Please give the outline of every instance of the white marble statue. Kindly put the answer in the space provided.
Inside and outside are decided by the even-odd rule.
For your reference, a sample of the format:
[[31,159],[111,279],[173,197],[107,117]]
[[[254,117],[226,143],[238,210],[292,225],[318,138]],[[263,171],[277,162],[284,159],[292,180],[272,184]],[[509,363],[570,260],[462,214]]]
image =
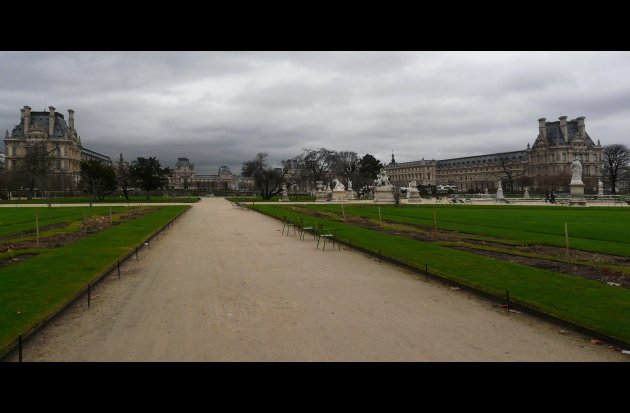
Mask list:
[[338,191],[345,191],[345,187],[336,177],[333,181],[334,185],[333,190]]
[[578,158],[576,156],[575,158],[571,165],[572,178],[571,179],[571,184],[575,183],[576,184],[582,184],[582,166]]
[[385,169],[381,169],[381,171],[377,174],[377,178],[374,182],[377,187],[387,186],[391,186],[391,182],[390,184],[389,179],[385,170]]
[[352,181],[350,180],[348,180],[348,191],[352,191]]
[[598,182],[598,192],[603,193],[603,183],[600,179]]
[[504,198],[502,183],[500,179],[498,182],[498,187],[496,195],[496,199],[499,200],[505,199]]

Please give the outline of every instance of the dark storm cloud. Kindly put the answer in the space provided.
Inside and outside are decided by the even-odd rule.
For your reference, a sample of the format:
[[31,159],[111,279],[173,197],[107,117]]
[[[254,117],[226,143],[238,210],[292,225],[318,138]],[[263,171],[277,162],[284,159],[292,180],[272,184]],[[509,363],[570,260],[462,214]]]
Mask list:
[[156,156],[172,166],[179,157],[189,157],[200,173],[215,173],[221,164],[239,173],[242,162],[261,152],[268,152],[273,164],[297,155],[305,148],[324,147],[372,154],[388,163],[393,150],[397,161],[444,158],[523,149],[536,138],[538,117],[557,120],[558,116],[586,116],[587,133],[604,143],[630,143],[626,132],[630,127],[630,53],[618,52],[8,52],[0,54],[0,126],[10,130],[19,122],[19,109],[27,104],[35,110],[46,110],[49,104],[65,115],[69,107],[76,111],[76,126],[86,147],[117,158],[121,151],[127,160],[140,156]]

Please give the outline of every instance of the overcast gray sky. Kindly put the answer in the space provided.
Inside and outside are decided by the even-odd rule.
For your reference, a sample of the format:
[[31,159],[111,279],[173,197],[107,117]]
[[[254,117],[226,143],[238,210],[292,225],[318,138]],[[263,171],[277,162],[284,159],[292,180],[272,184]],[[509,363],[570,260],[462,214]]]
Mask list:
[[326,148],[372,154],[383,162],[389,162],[393,150],[398,162],[447,158],[524,149],[538,134],[538,117],[556,120],[560,116],[586,116],[586,132],[604,145],[614,143],[630,144],[630,52],[133,52],[0,52],[0,128],[11,130],[20,120],[20,110],[25,104],[40,112],[52,105],[67,118],[67,108],[75,109],[76,127],[85,147],[117,159],[120,151],[128,161],[140,156],[156,156],[165,164],[173,166],[178,157],[189,157],[199,173],[216,173],[219,165],[229,165],[234,173],[240,173],[241,164],[259,152],[268,152],[273,164],[300,154],[303,148]]

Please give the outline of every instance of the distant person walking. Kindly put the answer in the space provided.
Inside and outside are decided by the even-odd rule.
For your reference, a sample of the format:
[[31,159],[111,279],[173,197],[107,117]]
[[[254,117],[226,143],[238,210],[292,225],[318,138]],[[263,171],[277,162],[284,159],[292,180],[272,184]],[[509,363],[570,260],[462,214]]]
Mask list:
[[551,204],[555,204],[556,195],[555,194],[554,190],[552,190],[550,196],[550,202]]
[[548,203],[550,200],[550,196],[549,191],[546,191],[545,194],[545,203]]

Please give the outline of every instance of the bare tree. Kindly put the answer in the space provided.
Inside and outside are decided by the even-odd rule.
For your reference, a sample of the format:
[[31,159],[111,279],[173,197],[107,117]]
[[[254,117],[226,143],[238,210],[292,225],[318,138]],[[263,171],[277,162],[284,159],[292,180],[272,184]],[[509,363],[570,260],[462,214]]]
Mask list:
[[244,162],[241,171],[242,175],[246,177],[253,177],[255,185],[260,192],[263,199],[268,199],[280,193],[282,189],[282,185],[286,172],[286,168],[276,168],[268,166],[266,159],[268,155],[267,153],[258,153],[254,159]]
[[314,187],[316,181],[323,180],[327,177],[331,169],[331,165],[333,161],[333,156],[336,152],[325,148],[321,148],[317,150],[311,149],[303,149],[303,153],[297,157],[303,175],[309,179]]
[[611,187],[611,194],[617,194],[617,186],[620,178],[624,171],[627,169],[630,159],[627,147],[622,144],[610,144],[612,145],[607,145],[602,148],[602,152],[604,156],[604,166],[606,178]]
[[501,179],[506,177],[507,183],[507,188],[510,192],[514,192],[514,185],[518,178],[525,175],[527,170],[527,166],[521,163],[516,164],[510,160],[509,156],[500,156],[498,159],[501,170],[499,173],[495,173],[494,175]]
[[51,155],[56,149],[48,150],[45,142],[37,142],[29,144],[26,148],[26,155],[18,162],[17,175],[21,185],[28,190],[28,198],[32,198],[36,187],[41,190],[46,189],[47,181],[51,172],[52,172],[54,159]]
[[356,152],[350,151],[340,151],[332,154],[331,159],[330,168],[335,177],[341,179],[342,183],[348,187],[348,180],[356,181],[355,177],[358,172],[360,160]]

